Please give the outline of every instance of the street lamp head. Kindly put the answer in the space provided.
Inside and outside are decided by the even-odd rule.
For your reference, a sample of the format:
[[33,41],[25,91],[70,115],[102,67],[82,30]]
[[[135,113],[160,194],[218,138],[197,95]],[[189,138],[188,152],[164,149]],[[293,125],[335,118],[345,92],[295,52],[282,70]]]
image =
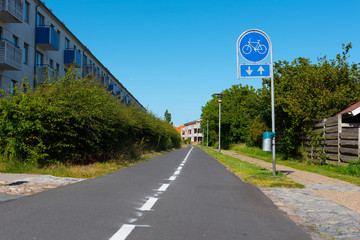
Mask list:
[[213,96],[217,96],[218,98],[218,102],[221,103],[222,101],[222,95],[224,94],[220,93],[216,93],[214,94],[213,95]]

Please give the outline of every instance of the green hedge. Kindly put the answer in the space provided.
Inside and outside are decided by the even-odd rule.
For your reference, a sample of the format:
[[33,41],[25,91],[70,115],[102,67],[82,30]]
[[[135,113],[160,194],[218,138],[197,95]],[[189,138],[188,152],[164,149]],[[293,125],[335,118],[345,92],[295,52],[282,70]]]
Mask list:
[[144,150],[162,150],[180,146],[180,136],[171,125],[149,113],[142,111],[139,107],[122,105],[120,100],[113,96],[103,87],[88,78],[78,78],[74,71],[69,71],[64,77],[55,81],[46,83],[33,90],[23,91],[18,91],[13,95],[2,92],[3,98],[0,99],[0,148],[1,160],[7,162],[22,162],[42,166],[57,163],[85,164],[97,161],[105,161],[119,155],[128,155],[133,158],[138,157]]

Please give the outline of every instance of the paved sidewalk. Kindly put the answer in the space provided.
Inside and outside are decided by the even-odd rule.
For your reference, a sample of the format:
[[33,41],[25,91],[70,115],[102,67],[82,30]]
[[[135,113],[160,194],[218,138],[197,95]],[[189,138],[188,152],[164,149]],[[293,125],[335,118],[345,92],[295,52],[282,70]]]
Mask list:
[[84,180],[85,179],[56,177],[49,175],[22,174],[18,174],[0,173],[0,202],[5,201],[11,200],[19,197],[29,195],[49,189],[58,187]]
[[[260,188],[279,208],[287,213],[289,217],[302,226],[305,224],[312,229],[316,229],[323,237],[312,233],[313,239],[343,239],[360,240],[360,187],[347,182],[331,178],[317,174],[299,170],[277,164],[277,170],[283,172],[296,182],[305,185],[306,189],[280,188]],[[256,164],[272,170],[272,164],[264,161],[223,150],[222,153],[232,156],[241,160]]]

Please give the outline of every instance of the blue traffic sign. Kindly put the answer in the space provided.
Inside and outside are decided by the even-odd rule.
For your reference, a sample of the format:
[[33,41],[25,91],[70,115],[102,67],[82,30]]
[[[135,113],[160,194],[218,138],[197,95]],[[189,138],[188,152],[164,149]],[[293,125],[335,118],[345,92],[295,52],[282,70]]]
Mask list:
[[244,78],[245,77],[252,78],[252,77],[256,78],[269,77],[271,76],[270,71],[270,65],[268,64],[260,64],[262,65],[255,64],[257,65],[251,64],[244,64],[240,66],[240,76]]
[[269,42],[266,36],[259,32],[253,31],[247,33],[240,39],[239,50],[240,53],[244,59],[250,62],[259,62],[263,60],[268,56],[269,52]]

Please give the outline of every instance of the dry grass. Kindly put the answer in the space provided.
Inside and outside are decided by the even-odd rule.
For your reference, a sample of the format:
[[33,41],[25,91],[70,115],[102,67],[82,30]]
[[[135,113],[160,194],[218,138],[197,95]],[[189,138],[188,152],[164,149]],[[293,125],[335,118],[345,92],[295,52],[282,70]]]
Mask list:
[[93,178],[105,175],[123,168],[131,166],[148,160],[155,157],[174,150],[176,149],[170,149],[172,150],[157,152],[152,152],[144,154],[140,159],[134,160],[130,160],[118,159],[106,162],[100,163],[96,163],[85,165],[52,165],[47,167],[39,168],[34,167],[25,165],[17,166],[11,168],[7,168],[3,165],[0,165],[0,172],[15,173],[22,173],[35,174],[50,175],[60,177],[86,178]]

